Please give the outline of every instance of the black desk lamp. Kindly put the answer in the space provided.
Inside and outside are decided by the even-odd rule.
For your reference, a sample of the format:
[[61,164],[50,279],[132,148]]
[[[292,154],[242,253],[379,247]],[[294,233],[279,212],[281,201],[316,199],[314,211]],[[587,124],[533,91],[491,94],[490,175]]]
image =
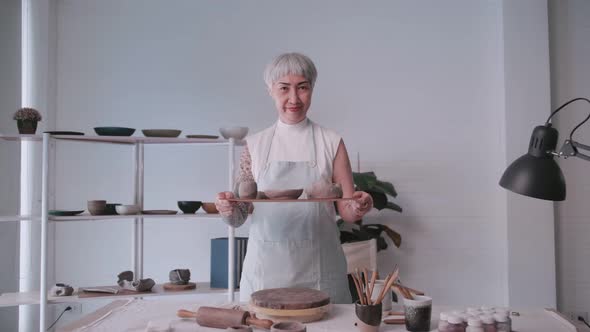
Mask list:
[[558,132],[549,121],[555,114],[568,105],[578,100],[583,100],[590,103],[590,99],[582,98],[576,98],[567,102],[552,112],[545,124],[534,129],[530,140],[528,153],[515,160],[505,171],[500,180],[499,184],[503,187],[516,193],[536,198],[554,201],[565,201],[566,193],[565,180],[562,172],[553,156],[561,157],[565,159],[569,157],[577,157],[590,161],[590,156],[578,152],[578,149],[590,151],[590,146],[584,145],[573,140],[572,136],[577,129],[590,119],[590,114],[573,129],[561,148],[559,152],[555,152],[558,136]]

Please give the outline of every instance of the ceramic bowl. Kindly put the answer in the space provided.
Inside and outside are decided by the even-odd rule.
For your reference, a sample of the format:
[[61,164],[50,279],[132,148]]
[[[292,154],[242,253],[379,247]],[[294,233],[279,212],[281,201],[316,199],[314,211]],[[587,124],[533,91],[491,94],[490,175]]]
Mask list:
[[201,206],[202,202],[200,201],[178,201],[178,206],[183,213],[188,214],[194,214]]
[[116,206],[115,207],[116,213],[120,215],[134,215],[139,213],[141,208],[137,205],[118,205]]
[[105,214],[106,206],[106,200],[89,200],[87,204],[87,208],[90,214],[93,215],[103,215]]
[[181,130],[171,129],[143,129],[142,132],[146,137],[176,137],[180,136]]
[[207,213],[210,214],[215,214],[219,213],[215,205],[215,203],[211,202],[203,202],[202,205],[203,210]]
[[135,128],[117,127],[95,127],[94,130],[97,134],[97,135],[104,136],[131,136],[135,132]]
[[268,190],[264,191],[265,195],[270,199],[298,199],[299,195],[300,197],[303,192],[303,189],[289,189],[285,190]]
[[107,203],[105,209],[105,214],[108,215],[117,215],[116,208],[116,206],[119,206],[123,204],[117,203]]
[[284,322],[279,322],[272,325],[271,328],[271,332],[305,332],[307,327],[303,324],[299,322],[291,321],[282,321]]
[[226,139],[233,138],[236,140],[241,140],[245,138],[248,132],[249,128],[247,127],[224,127],[219,129],[220,132],[222,136]]

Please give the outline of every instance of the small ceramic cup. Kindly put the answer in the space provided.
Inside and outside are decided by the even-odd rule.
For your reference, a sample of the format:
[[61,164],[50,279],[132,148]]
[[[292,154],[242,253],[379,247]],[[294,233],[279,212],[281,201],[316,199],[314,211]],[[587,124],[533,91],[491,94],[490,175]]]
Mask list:
[[381,303],[374,305],[362,305],[358,300],[355,304],[355,312],[356,316],[355,325],[359,331],[364,332],[377,332],[380,326],[382,317],[382,305]]
[[253,331],[252,327],[244,325],[238,325],[236,326],[232,326],[227,328],[226,331],[229,332],[253,332]]
[[87,203],[87,208],[90,214],[93,215],[101,215],[105,214],[106,210],[106,200],[89,200]]
[[432,304],[432,298],[425,296],[421,296],[415,295],[413,300],[403,299],[406,329],[411,332],[415,332],[430,331]]
[[272,325],[271,328],[271,332],[306,332],[306,326],[303,324],[299,322],[291,321],[282,321],[284,322],[279,322]]
[[[392,309],[392,290],[388,290],[382,300],[382,310],[385,311],[391,311]],[[382,290],[385,285],[385,280],[376,280],[373,289],[371,298],[373,301],[377,299]]]

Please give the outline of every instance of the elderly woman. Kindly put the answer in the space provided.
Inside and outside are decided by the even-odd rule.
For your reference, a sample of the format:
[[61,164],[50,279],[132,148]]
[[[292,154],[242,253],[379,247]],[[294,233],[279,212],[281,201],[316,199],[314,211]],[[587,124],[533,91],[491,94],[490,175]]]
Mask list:
[[[351,166],[345,145],[338,134],[311,121],[307,116],[317,75],[315,65],[307,56],[296,53],[286,53],[277,57],[267,67],[264,73],[264,79],[278,113],[278,121],[270,127],[246,138],[247,144],[241,157],[239,181],[257,181],[258,190],[304,188],[318,180],[325,179],[342,185],[343,197],[351,197],[355,200],[337,201],[337,208],[340,215],[347,223],[358,220],[373,207],[372,197],[363,191],[354,191]],[[351,298],[348,285],[346,261],[342,249],[336,224],[334,204],[327,202],[297,202],[293,203],[257,203],[252,215],[249,240],[240,283],[240,301],[249,301],[250,293],[263,289],[285,287],[300,287],[317,289],[327,292],[334,303],[351,303]],[[235,196],[230,192],[218,193],[216,204],[226,223],[237,227],[244,223],[252,206],[247,203],[229,202]]]

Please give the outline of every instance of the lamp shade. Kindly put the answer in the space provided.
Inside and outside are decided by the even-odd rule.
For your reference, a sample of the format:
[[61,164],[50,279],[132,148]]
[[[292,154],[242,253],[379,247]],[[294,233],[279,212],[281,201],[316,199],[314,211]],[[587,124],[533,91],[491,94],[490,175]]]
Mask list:
[[562,171],[551,153],[556,148],[558,134],[557,130],[551,127],[551,123],[543,126],[537,126],[534,130],[530,141],[528,153],[515,160],[505,171],[500,180],[501,186],[516,193],[531,197],[554,201],[561,201],[565,200],[566,194],[565,180]]

